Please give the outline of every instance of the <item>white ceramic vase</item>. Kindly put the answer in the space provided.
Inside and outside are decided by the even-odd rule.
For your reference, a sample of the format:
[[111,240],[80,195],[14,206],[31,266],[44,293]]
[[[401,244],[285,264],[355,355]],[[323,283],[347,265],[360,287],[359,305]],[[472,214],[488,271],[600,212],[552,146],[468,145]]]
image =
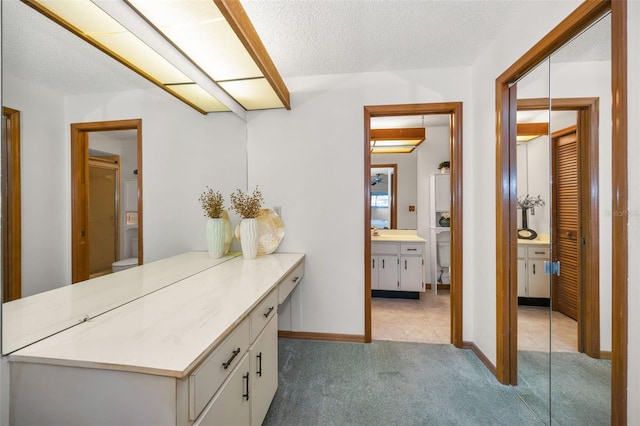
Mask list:
[[225,220],[221,218],[209,218],[206,225],[206,231],[207,245],[209,257],[214,259],[222,257],[225,254],[226,226]]
[[244,259],[256,259],[258,248],[258,222],[256,218],[243,218],[240,223],[241,246]]

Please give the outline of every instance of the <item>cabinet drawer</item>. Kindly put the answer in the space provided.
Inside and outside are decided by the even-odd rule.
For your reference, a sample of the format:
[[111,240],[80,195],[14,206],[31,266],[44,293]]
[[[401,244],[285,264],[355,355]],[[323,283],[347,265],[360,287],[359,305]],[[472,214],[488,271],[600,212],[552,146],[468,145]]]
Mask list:
[[526,247],[519,245],[518,244],[517,251],[517,257],[520,258],[524,259],[525,257],[526,251]]
[[388,254],[397,255],[397,243],[371,243],[371,254]]
[[278,289],[274,289],[257,307],[253,309],[250,317],[251,325],[251,335],[250,342],[253,342],[260,333],[271,318],[277,314]]
[[529,258],[538,258],[549,259],[550,257],[550,251],[549,247],[545,246],[539,247],[534,246],[530,246],[528,247],[527,248],[528,252],[527,253]]
[[401,244],[400,246],[400,250],[402,255],[409,255],[413,254],[418,255],[422,255],[423,251],[423,244]]
[[304,260],[290,273],[282,280],[278,286],[278,304],[282,304],[284,302],[291,292],[298,284],[304,276]]
[[189,377],[189,416],[192,421],[196,418],[211,399],[221,385],[242,358],[249,347],[250,335],[250,322],[246,318],[203,362]]

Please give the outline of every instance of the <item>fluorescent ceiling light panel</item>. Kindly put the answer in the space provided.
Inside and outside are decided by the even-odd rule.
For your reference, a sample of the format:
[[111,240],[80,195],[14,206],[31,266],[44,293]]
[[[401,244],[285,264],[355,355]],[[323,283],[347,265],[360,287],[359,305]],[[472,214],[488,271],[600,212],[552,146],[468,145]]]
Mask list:
[[371,151],[372,154],[390,154],[399,153],[397,154],[411,153],[414,149],[414,147],[373,147]]
[[290,107],[288,91],[238,0],[122,0],[115,2],[100,0],[22,0],[26,3],[103,51],[157,85],[203,113],[232,110],[244,118],[244,110]]
[[168,86],[168,90],[176,92],[179,95],[191,101],[200,109],[210,112],[228,111],[228,108],[217,99],[196,84],[192,83],[193,84],[184,84]]
[[239,80],[224,82],[220,82],[219,85],[245,108],[248,110],[256,110],[276,108],[282,108],[284,105],[271,87],[268,81],[264,78],[257,78],[259,79]]
[[187,1],[163,0],[127,0],[136,10],[148,20],[168,39],[172,42],[215,81],[219,81],[263,77],[262,73],[242,44],[218,8],[212,0]]

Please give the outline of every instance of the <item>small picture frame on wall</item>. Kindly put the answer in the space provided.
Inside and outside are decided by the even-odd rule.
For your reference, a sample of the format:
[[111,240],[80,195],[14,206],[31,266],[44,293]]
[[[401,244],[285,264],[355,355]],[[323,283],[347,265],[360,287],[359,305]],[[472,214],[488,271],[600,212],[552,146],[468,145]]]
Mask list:
[[136,212],[126,212],[126,220],[125,218],[126,225],[137,225],[138,223],[138,213]]

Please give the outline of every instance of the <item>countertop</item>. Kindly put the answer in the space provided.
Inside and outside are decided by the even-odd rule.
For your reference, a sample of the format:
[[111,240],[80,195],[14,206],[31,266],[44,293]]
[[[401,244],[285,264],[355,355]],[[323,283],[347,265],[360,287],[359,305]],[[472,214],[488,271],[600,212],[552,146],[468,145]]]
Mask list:
[[3,353],[9,353],[56,333],[122,305],[165,287],[183,279],[228,261],[240,254],[236,252],[219,259],[210,259],[206,252],[189,252],[115,273],[59,288],[3,304],[3,317],[2,322],[3,330]]
[[120,307],[13,353],[9,357],[9,362],[24,362],[136,372],[180,378],[185,377],[231,332],[270,291],[277,287],[282,278],[304,260],[304,254],[275,253],[249,260],[238,257],[202,271]]
[[550,242],[549,235],[540,235],[535,239],[531,240],[523,239],[517,239],[518,245],[542,245],[549,246]]
[[405,242],[422,243],[426,242],[426,240],[416,235],[415,231],[411,232],[404,231],[384,230],[379,230],[379,236],[371,235],[371,242]]

